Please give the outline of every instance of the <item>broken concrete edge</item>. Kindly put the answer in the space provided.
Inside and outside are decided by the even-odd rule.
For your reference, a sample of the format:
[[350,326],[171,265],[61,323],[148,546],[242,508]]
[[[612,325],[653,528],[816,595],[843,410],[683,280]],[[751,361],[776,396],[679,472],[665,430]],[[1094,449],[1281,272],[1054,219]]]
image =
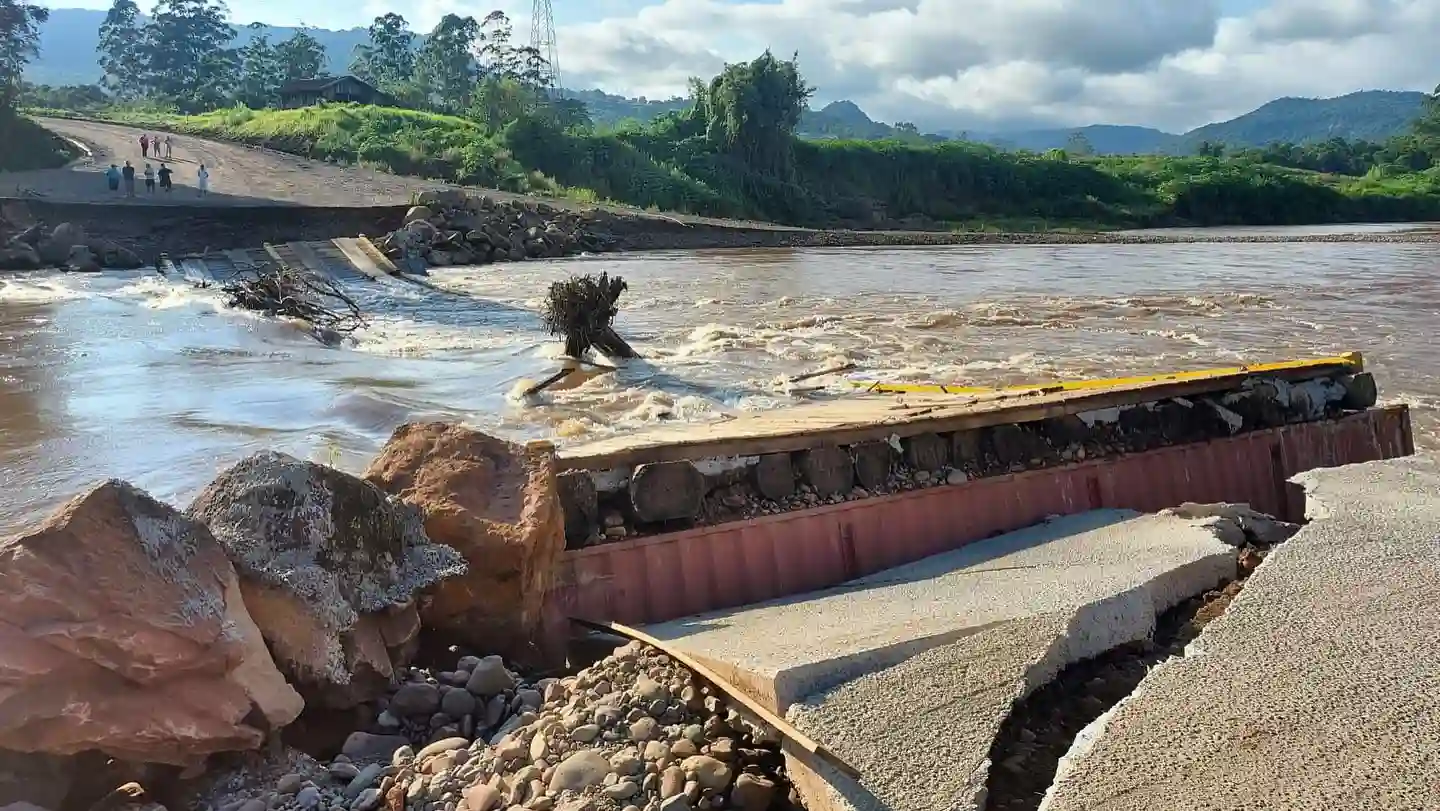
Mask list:
[[[1057,678],[1067,667],[1127,645],[1151,638],[1158,618],[1165,612],[1235,577],[1234,539],[1244,534],[1231,518],[1222,514],[1196,518],[1197,525],[1209,529],[1225,549],[1174,569],[1163,571],[1148,581],[1122,593],[1075,608],[1065,631],[1029,668],[1015,687],[1010,703],[1012,707]],[[804,703],[821,700],[826,692],[858,677],[892,668],[919,655],[1004,622],[893,644],[881,649],[775,674],[770,699],[783,707],[786,719],[805,732]],[[786,750],[787,769],[811,811],[863,811],[847,798],[865,795],[864,785],[836,769],[803,753]],[[969,811],[984,811],[992,762],[986,756],[975,764],[966,781],[967,795],[956,797],[954,808]],[[994,719],[997,735],[1008,713]],[[1254,512],[1244,507],[1241,514]]]
[[[1046,811],[1051,807],[1054,787],[1061,784],[1091,753],[1106,733],[1111,722],[1129,703],[1143,698],[1156,676],[1177,667],[1185,659],[1206,655],[1205,642],[1215,633],[1215,629],[1224,627],[1225,613],[1207,625],[1196,638],[1186,645],[1183,656],[1173,657],[1154,667],[1133,691],[1100,715],[1077,735],[1069,750],[1060,760],[1049,790],[1041,801],[1038,811]],[[1305,517],[1307,522],[1324,521],[1330,510],[1317,492],[1318,481],[1314,471],[1306,471],[1290,477],[1288,481],[1302,487],[1305,499]],[[1256,599],[1250,590],[1242,590],[1227,607],[1226,613],[1239,602]],[[1267,557],[1254,572],[1259,572],[1271,563],[1271,558]]]
[[1379,396],[1371,373],[1333,375],[1296,383],[1274,378],[1249,378],[1236,390],[1195,398],[1173,398],[1024,423],[1014,423],[951,433],[925,433],[847,446],[821,445],[795,452],[651,463],[592,471],[566,468],[563,452],[557,463],[560,494],[566,517],[567,550],[699,525],[712,525],[928,487],[962,484],[970,480],[1232,436],[1247,432],[1325,419],[1372,408]]

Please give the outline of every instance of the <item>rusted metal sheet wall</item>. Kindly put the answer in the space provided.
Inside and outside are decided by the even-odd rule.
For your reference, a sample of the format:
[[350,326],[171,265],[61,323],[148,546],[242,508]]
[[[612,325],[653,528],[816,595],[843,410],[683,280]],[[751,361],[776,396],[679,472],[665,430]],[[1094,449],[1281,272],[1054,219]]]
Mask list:
[[1247,502],[1259,510],[1295,521],[1302,517],[1303,500],[1285,481],[1304,470],[1413,454],[1408,408],[1398,405],[1324,422],[1294,425],[1221,440],[863,500],[564,553],[550,602],[551,617],[575,616],[640,625],[820,589],[1037,523],[1047,517],[1107,507],[1154,511],[1186,502]]

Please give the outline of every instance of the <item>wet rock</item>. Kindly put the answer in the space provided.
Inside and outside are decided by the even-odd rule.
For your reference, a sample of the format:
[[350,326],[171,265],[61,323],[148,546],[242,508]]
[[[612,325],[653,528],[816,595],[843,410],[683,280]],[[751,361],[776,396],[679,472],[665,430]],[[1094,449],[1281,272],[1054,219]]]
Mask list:
[[933,473],[947,467],[950,461],[950,442],[934,433],[927,433],[907,438],[902,443],[906,464],[916,470]]
[[100,272],[102,268],[97,258],[86,245],[75,245],[70,250],[65,263],[65,268],[73,272]]
[[255,748],[268,730],[293,722],[304,705],[277,669],[241,597],[241,586],[223,547],[205,527],[125,482],[109,481],[66,503],[34,530],[0,541],[0,648],[0,689],[7,712],[0,714],[0,747],[16,751],[68,755],[92,749],[126,761],[186,765],[212,753]]
[[402,638],[419,626],[407,616],[417,591],[465,571],[465,563],[454,549],[429,542],[416,512],[365,481],[333,469],[274,452],[262,452],[227,469],[197,497],[188,514],[207,525],[225,547],[239,571],[245,601],[284,673],[308,700],[318,706],[349,707],[382,695],[398,667],[410,640]]
[[557,476],[557,486],[564,514],[567,548],[582,548],[598,526],[599,518],[598,493],[593,479],[587,471],[567,471]]
[[644,464],[638,466],[632,475],[629,486],[630,502],[636,518],[642,522],[659,522],[688,519],[699,514],[706,491],[706,483],[703,475],[688,461]]
[[0,249],[0,270],[35,270],[44,267],[44,263],[40,256],[33,247],[23,244],[13,244]]
[[474,695],[467,689],[455,689],[447,692],[443,695],[440,706],[441,711],[454,718],[462,718],[475,712],[477,708],[477,702]]
[[85,246],[87,239],[84,230],[81,226],[70,223],[62,223],[36,245],[37,253],[45,265],[60,267],[68,262],[73,248],[77,246]]
[[1378,400],[1378,389],[1372,373],[1365,372],[1351,376],[1341,377],[1340,382],[1344,389],[1344,395],[1341,405],[1344,409],[1357,410],[1364,410],[1375,406]]
[[790,453],[775,453],[761,456],[756,464],[752,466],[754,488],[762,497],[772,501],[781,501],[794,495],[796,488],[795,473]]
[[855,477],[861,487],[871,492],[879,490],[886,487],[893,468],[894,450],[887,442],[870,442],[854,445],[851,449],[854,461]]
[[854,468],[850,455],[844,449],[833,446],[824,446],[798,452],[796,456],[802,480],[814,488],[815,494],[822,498],[848,493],[854,487]]
[[471,563],[467,574],[440,583],[421,614],[426,626],[475,649],[496,652],[508,660],[531,661],[542,658],[537,646],[544,600],[565,542],[564,517],[556,486],[553,449],[544,443],[522,447],[457,424],[413,423],[398,428],[364,475],[368,480],[420,510],[425,530],[433,541],[454,547]]
[[123,269],[138,269],[146,265],[137,254],[129,249],[112,241],[104,239],[91,238],[87,244],[90,250],[94,254],[101,265],[106,268]]

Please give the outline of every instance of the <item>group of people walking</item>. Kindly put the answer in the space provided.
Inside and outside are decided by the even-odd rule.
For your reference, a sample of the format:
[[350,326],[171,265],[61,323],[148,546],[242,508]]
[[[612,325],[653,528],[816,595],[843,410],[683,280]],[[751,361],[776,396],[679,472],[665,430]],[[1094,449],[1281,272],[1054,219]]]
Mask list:
[[[142,176],[147,194],[155,194],[157,187],[167,193],[173,192],[173,170],[162,161],[156,170],[148,160],[153,157],[156,161],[173,160],[173,138],[167,134],[162,141],[159,135],[141,134],[139,141],[144,165]],[[125,161],[123,167],[112,164],[105,173],[108,187],[112,192],[119,191],[123,185],[125,197],[136,197],[137,171],[130,161]],[[204,164],[200,164],[197,171],[196,182],[199,196],[203,197],[208,195],[209,172]]]

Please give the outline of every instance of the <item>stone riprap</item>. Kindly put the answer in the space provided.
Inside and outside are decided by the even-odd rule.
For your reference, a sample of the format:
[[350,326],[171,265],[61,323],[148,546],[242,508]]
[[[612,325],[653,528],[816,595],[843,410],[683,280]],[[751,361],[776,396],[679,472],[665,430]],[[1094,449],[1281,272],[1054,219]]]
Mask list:
[[387,256],[411,270],[410,259],[430,267],[465,266],[612,250],[612,242],[601,235],[605,223],[616,216],[598,209],[579,211],[560,209],[542,202],[517,200],[497,201],[485,195],[472,195],[460,190],[427,191],[416,197],[416,204],[405,214],[403,227],[377,240],[376,245]]
[[1187,655],[1154,668],[1134,693],[1084,731],[1064,761],[1041,809],[1054,811],[1123,807],[1129,811],[1221,811],[1278,807],[1291,811],[1427,811],[1440,807],[1440,577],[1440,461],[1433,457],[1408,458],[1312,471],[1295,478],[1306,490],[1310,524],[1266,559],[1227,611],[1188,646]]
[[223,811],[373,811],[383,808],[413,811],[660,811],[722,808],[743,811],[790,811],[798,808],[775,730],[728,705],[723,694],[661,651],[631,642],[573,676],[526,681],[509,670],[501,657],[461,657],[452,672],[412,669],[381,703],[384,708],[369,726],[350,735],[340,754],[324,765],[304,757],[284,758],[288,770],[252,768],[248,772],[267,779],[227,781],[195,803]]
[[732,458],[666,462],[595,471],[571,470],[562,473],[561,498],[565,508],[567,547],[573,549],[696,525],[716,524],[919,489],[959,485],[971,480],[1221,438],[1246,432],[1329,418],[1374,407],[1378,396],[1373,376],[1362,373],[1324,377],[1299,383],[1252,377],[1238,390],[1191,398],[1177,398],[1017,424],[1008,424],[951,433],[926,433],[846,446],[822,445],[801,451]]
[[1054,678],[1067,665],[1149,637],[1158,614],[1237,575],[1235,543],[1245,537],[1230,519],[1105,510],[1057,519],[813,594],[648,627],[646,631],[715,667],[863,772],[859,784],[828,768],[792,767],[812,809],[884,809],[902,811],[982,808],[990,747],[1013,702]]

